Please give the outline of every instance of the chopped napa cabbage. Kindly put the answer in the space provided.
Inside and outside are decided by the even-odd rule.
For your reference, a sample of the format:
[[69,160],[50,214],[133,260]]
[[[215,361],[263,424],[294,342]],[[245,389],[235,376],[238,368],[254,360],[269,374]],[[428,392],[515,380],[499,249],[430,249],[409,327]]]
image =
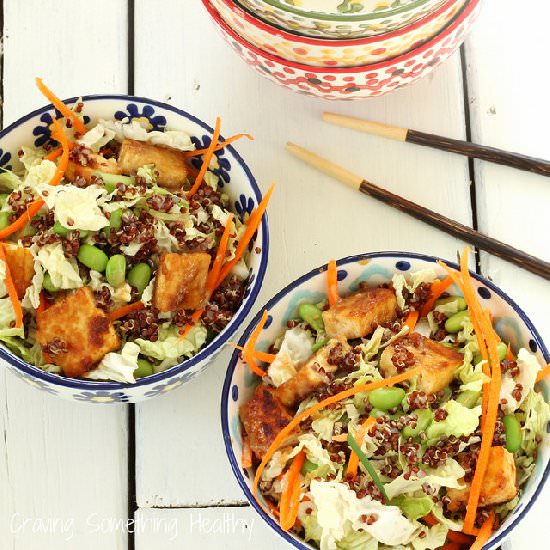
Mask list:
[[209,169],[205,174],[204,179],[205,183],[211,187],[215,192],[218,188],[219,177],[211,171]]
[[[0,341],[9,349],[28,363],[39,367],[46,370],[46,366],[43,365],[43,358],[41,346],[35,341],[28,338],[24,340],[20,337],[14,337],[7,336],[3,337],[0,337]],[[49,372],[58,372],[59,373],[61,369],[58,368]]]
[[262,481],[270,481],[278,477],[283,471],[289,459],[290,452],[287,448],[283,450],[279,450],[275,452],[267,464],[262,473]]
[[415,289],[423,283],[433,283],[436,278],[436,272],[431,268],[427,268],[411,273],[408,280],[403,274],[395,274],[392,279],[392,283],[396,293],[397,301],[398,305],[401,309],[405,309],[406,305],[402,290],[407,289],[409,292],[414,293]]
[[19,188],[22,182],[18,176],[11,171],[0,167],[0,189],[6,191],[12,191]]
[[463,519],[453,520],[445,517],[442,505],[438,503],[434,505],[432,509],[432,513],[441,525],[445,526],[448,530],[462,532],[463,530],[464,523]]
[[452,300],[446,303],[440,304],[434,307],[434,311],[436,311],[445,314],[448,318],[459,311],[459,301],[457,298],[456,300]]
[[314,343],[314,339],[310,332],[298,327],[286,331],[279,350],[274,360],[270,365],[268,369],[268,374],[276,388],[296,374],[296,366],[308,359],[312,354],[312,347]]
[[298,517],[304,529],[304,538],[306,542],[311,541],[315,541],[319,546],[323,531],[317,521],[317,513],[311,500],[311,499],[306,502],[302,502],[299,507]]
[[367,532],[352,531],[336,544],[336,550],[378,550],[378,541]]
[[96,126],[88,130],[85,135],[84,135],[78,139],[78,143],[88,148],[97,153],[103,147],[112,140],[114,139],[115,135],[114,131],[98,123]]
[[136,175],[143,180],[145,184],[150,185],[156,184],[157,180],[157,173],[155,169],[155,164],[149,164],[138,168]]
[[334,430],[334,426],[337,420],[341,418],[343,411],[330,411],[329,414],[325,413],[320,416],[311,422],[311,426],[313,431],[318,434],[321,440],[332,441],[332,437]]
[[27,309],[37,310],[40,304],[40,294],[43,286],[44,274],[41,263],[35,258],[34,265],[34,274],[30,286],[26,290],[22,302],[22,306]]
[[297,455],[301,450],[305,450],[307,459],[312,463],[317,465],[317,468],[311,474],[318,477],[323,477],[330,473],[334,473],[336,470],[335,466],[331,460],[329,452],[324,448],[316,437],[313,434],[307,433],[298,437],[298,444],[293,450],[289,456],[291,458]]
[[464,360],[462,365],[455,371],[455,377],[459,378],[463,383],[460,387],[460,391],[472,391],[481,392],[484,383],[491,381],[489,377],[483,373],[483,362],[480,362],[476,365],[473,364],[474,355],[477,349],[477,344],[474,345],[472,342],[468,342],[464,348]]
[[147,286],[142,293],[141,300],[146,306],[150,305],[152,301],[153,297],[153,293],[155,284],[156,277],[153,277]]
[[539,445],[538,440],[546,431],[548,423],[550,420],[550,405],[546,402],[542,393],[531,390],[527,395],[520,408],[525,417],[524,420],[525,424],[522,430],[523,439],[521,448],[528,456],[533,457]]
[[7,289],[5,283],[7,269],[6,268],[6,263],[4,260],[0,260],[0,297],[3,297],[7,295]]
[[481,415],[481,405],[470,409],[466,407],[454,400],[450,400],[441,407],[447,412],[447,417],[442,421],[434,421],[427,429],[428,441],[438,440],[441,435],[458,437],[467,436],[475,432],[479,425],[479,418]]
[[34,166],[41,163],[46,153],[44,149],[34,148],[35,147],[22,146],[21,150],[23,154],[19,158],[23,165],[26,171],[28,171]]
[[[517,362],[519,373],[517,377],[513,378],[508,371],[502,378],[500,397],[504,414],[510,414],[516,411],[518,407],[522,404],[528,394],[534,387],[538,373],[541,367],[535,355],[523,348],[518,351]],[[520,400],[516,400],[513,395],[516,384],[521,384],[522,388],[522,396]]]
[[141,249],[143,245],[142,243],[135,241],[128,244],[129,245],[124,245],[120,246],[120,249],[125,256],[132,257],[136,255]]
[[434,502],[432,498],[426,495],[420,496],[409,496],[401,495],[392,500],[392,505],[398,506],[402,511],[405,516],[411,520],[416,520],[421,518],[430,513],[434,505]]
[[[83,230],[98,231],[104,227],[109,226],[109,221],[104,215],[98,205],[98,198],[105,196],[105,189],[95,185],[91,185],[85,188],[79,188],[71,184],[67,184],[51,188],[47,188],[43,185],[38,188],[49,209],[55,209],[55,219],[61,223],[66,228]],[[43,193],[47,190],[47,194]]]
[[217,205],[213,205],[212,210],[212,216],[215,220],[219,221],[225,228],[227,221],[231,213],[221,208]]
[[156,238],[159,251],[164,252],[173,252],[178,250],[179,246],[177,239],[171,233],[169,229],[166,225],[163,220],[157,220],[154,224],[154,237]]
[[[321,550],[332,550],[336,548],[337,542],[343,540],[351,532],[361,530],[369,534],[378,541],[388,545],[407,544],[416,530],[418,525],[404,517],[398,507],[385,505],[372,499],[368,496],[360,500],[354,491],[348,488],[345,484],[334,481],[325,482],[313,479],[310,486],[310,495],[317,509],[317,522],[322,530],[320,545]],[[377,520],[371,526],[361,520],[362,515],[376,514]]]
[[44,245],[37,251],[35,257],[40,263],[43,269],[48,272],[51,278],[53,285],[61,289],[70,289],[82,287],[83,283],[79,274],[78,265],[74,259],[69,260],[65,257],[61,243]]
[[94,380],[112,380],[123,383],[135,383],[134,372],[138,365],[137,361],[140,351],[140,347],[136,344],[132,342],[127,342],[119,353],[112,352],[105,355],[97,367],[85,374],[83,377]]
[[178,359],[182,356],[190,357],[196,353],[202,346],[206,340],[207,336],[207,329],[203,326],[199,324],[191,329],[184,338],[180,338],[178,327],[172,326],[167,328],[161,327],[159,331],[159,337],[158,341],[154,342],[140,338],[135,340],[135,343],[139,345],[142,354],[152,357],[159,360],[167,360],[172,366],[178,363]]
[[[23,185],[35,189],[42,185],[48,185],[54,176],[57,168],[55,163],[49,160],[42,160],[41,162],[30,167],[23,181]],[[50,189],[54,189],[51,186]]]
[[0,298],[0,337],[11,337],[13,336],[24,337],[24,327],[16,328],[13,325],[16,318],[14,309],[10,297]]
[[422,485],[426,483],[435,489],[443,487],[459,489],[464,487],[459,482],[464,477],[465,471],[455,459],[448,458],[445,464],[436,468],[428,468],[425,470],[426,476],[420,477],[412,473],[407,480],[402,474],[384,486],[389,499],[393,500],[396,496],[404,494],[410,494],[422,488]]
[[431,527],[422,527],[415,538],[411,542],[413,550],[433,550],[438,549],[444,546],[448,532],[448,528],[441,524],[437,524]]

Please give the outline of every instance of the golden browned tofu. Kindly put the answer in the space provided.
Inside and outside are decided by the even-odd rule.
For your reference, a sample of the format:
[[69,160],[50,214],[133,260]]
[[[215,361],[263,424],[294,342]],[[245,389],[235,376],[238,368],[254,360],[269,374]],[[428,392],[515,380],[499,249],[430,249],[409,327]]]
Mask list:
[[400,370],[421,366],[422,370],[418,382],[418,389],[429,394],[435,393],[447,387],[453,379],[455,371],[463,362],[463,355],[456,351],[417,333],[404,337],[386,348],[383,352],[380,359],[380,369],[386,378],[397,374],[399,365]]
[[153,305],[162,312],[201,308],[206,297],[205,286],[211,257],[206,253],[198,252],[184,254],[172,253],[165,253],[161,256],[157,273],[153,297]]
[[284,406],[291,408],[295,408],[302,401],[312,393],[326,385],[330,382],[329,373],[333,373],[337,370],[338,366],[329,362],[329,356],[332,350],[333,356],[343,356],[351,349],[345,339],[331,339],[325,346],[317,351],[298,371],[294,376],[282,384],[275,390],[275,394]]
[[[484,478],[480,495],[479,506],[484,507],[505,503],[515,498],[518,492],[514,455],[501,446],[491,447],[488,466]],[[466,482],[466,487],[462,489],[447,489],[447,496],[452,500],[448,505],[449,511],[456,512],[465,508],[469,497],[470,484]]]
[[67,181],[74,182],[79,178],[83,179],[88,184],[94,183],[94,178],[97,174],[97,172],[101,172],[120,175],[122,172],[114,158],[106,159],[102,156],[92,152],[88,152],[88,162],[86,165],[82,165],[72,160],[69,160],[64,176]]
[[18,298],[21,299],[24,297],[26,290],[31,284],[35,272],[34,267],[34,259],[31,252],[26,248],[8,244],[5,248],[6,260],[8,266],[16,289]]
[[168,189],[180,189],[187,179],[187,169],[184,156],[181,151],[169,147],[151,144],[139,141],[129,139],[125,139],[122,144],[118,160],[119,166],[125,174],[134,175],[139,168],[149,164],[154,164],[156,172],[158,172],[157,181],[159,185]]
[[393,320],[396,316],[397,301],[394,291],[386,288],[376,288],[358,292],[341,299],[328,310],[322,314],[326,332],[330,338],[339,337],[350,339],[358,338],[369,334],[379,325]]
[[78,377],[87,372],[108,353],[117,349],[121,343],[109,318],[101,309],[97,308],[92,291],[89,287],[84,287],[60,300],[40,314],[37,318],[37,330],[36,337],[42,348],[43,352],[48,355],[48,360],[62,368],[65,375],[69,377]]
[[263,456],[275,438],[284,427],[291,421],[292,416],[280,402],[274,394],[274,389],[268,386],[260,385],[256,390],[252,399],[240,407],[239,413],[245,431],[249,438],[251,449],[258,458],[264,457]]

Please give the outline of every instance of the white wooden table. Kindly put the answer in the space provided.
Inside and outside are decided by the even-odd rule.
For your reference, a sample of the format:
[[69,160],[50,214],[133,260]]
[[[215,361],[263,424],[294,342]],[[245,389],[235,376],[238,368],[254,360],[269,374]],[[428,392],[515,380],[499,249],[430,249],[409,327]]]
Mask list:
[[[539,11],[526,26],[517,21],[517,1],[485,0],[484,10],[464,49],[426,80],[382,98],[354,103],[329,103],[296,95],[260,78],[231,52],[216,32],[198,0],[4,0],[3,103],[3,126],[45,103],[33,85],[38,74],[62,97],[99,92],[133,93],[172,103],[211,123],[220,114],[225,135],[247,130],[257,139],[237,145],[264,190],[274,179],[279,184],[269,209],[271,237],[270,267],[257,307],[292,279],[331,258],[373,250],[410,250],[454,258],[462,243],[322,177],[286,154],[283,145],[289,139],[330,157],[383,186],[549,261],[550,180],[502,167],[466,160],[458,156],[362,135],[322,124],[319,114],[327,109],[459,138],[465,138],[537,156],[550,157],[547,127],[550,121],[548,61],[550,5],[542,0],[528,3],[530,12]],[[233,549],[280,548],[284,546],[248,506],[230,471],[221,439],[219,400],[228,354],[226,350],[203,377],[170,394],[138,406],[99,406],[59,401],[0,371],[0,548],[23,550],[106,550]],[[550,338],[550,296],[547,283],[493,257],[480,256],[481,271],[516,298],[546,338]],[[550,486],[508,544],[512,550],[548,548],[545,532],[550,492]]]

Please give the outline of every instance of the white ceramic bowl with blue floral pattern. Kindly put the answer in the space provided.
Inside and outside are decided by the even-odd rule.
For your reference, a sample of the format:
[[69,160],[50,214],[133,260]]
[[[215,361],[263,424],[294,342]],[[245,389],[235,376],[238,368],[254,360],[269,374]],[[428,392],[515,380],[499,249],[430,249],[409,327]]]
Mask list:
[[[137,380],[135,384],[127,384],[66,378],[46,372],[25,362],[4,347],[0,345],[0,361],[25,382],[51,394],[72,400],[96,403],[136,402],[162,394],[185,383],[202,372],[242,323],[254,303],[262,284],[268,262],[268,225],[266,216],[250,246],[249,279],[243,302],[227,327],[195,356],[165,371]],[[103,119],[147,119],[154,130],[172,129],[185,131],[190,134],[197,148],[207,147],[210,143],[213,130],[199,119],[173,106],[145,98],[119,95],[96,95],[83,97],[85,122]],[[261,201],[261,194],[253,175],[234,147],[229,146],[216,153],[219,167],[213,171],[220,177],[220,185],[230,197],[238,215],[251,211]],[[0,132],[0,167],[8,168],[19,163],[17,152],[25,144],[43,145],[49,139],[49,129],[54,111],[51,105],[30,113]],[[197,158],[192,160],[200,168],[201,159]],[[77,98],[66,100],[67,105],[72,105]]]
[[[243,470],[241,465],[242,441],[239,407],[250,399],[259,380],[239,357],[239,352],[234,352],[229,365],[222,393],[221,408],[222,429],[227,453],[233,471],[248,500],[267,524],[292,546],[305,550],[315,548],[289,533],[282,531],[276,519],[262,510],[252,495],[253,470]],[[360,282],[366,281],[373,286],[390,282],[395,273],[408,273],[431,266],[442,279],[448,274],[436,263],[438,258],[406,252],[375,252],[341,259],[337,262],[338,270],[339,292],[343,295],[357,290]],[[326,298],[326,265],[309,272],[290,284],[273,297],[258,313],[244,332],[239,344],[244,345],[253,329],[258,325],[263,310],[267,309],[269,314],[265,327],[260,334],[256,348],[265,351],[286,328],[287,320],[297,317],[297,306],[303,302],[317,303]],[[492,313],[496,329],[503,340],[510,342],[514,351],[523,346],[536,354],[541,364],[550,363],[550,355],[539,334],[521,308],[509,297],[492,283],[473,273],[475,286],[484,307]],[[526,515],[537,498],[550,474],[550,432],[541,444],[535,472],[525,486],[519,504],[485,546],[483,550],[496,549]],[[542,384],[546,401],[550,399],[550,381],[548,377]],[[454,285],[448,290],[452,294],[460,294]],[[454,263],[446,262],[450,266],[457,267]]]

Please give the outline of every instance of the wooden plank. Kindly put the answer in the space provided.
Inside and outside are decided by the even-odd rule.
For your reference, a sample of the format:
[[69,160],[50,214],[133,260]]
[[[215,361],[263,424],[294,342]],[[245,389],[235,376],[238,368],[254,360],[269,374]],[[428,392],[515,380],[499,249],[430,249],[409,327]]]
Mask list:
[[[550,106],[547,99],[547,78],[541,53],[550,49],[550,41],[545,22],[550,14],[550,6],[544,2],[537,6],[537,16],[531,18],[529,25],[518,25],[511,15],[515,5],[512,0],[487,1],[481,16],[466,44],[467,69],[473,140],[484,144],[548,159],[547,123],[550,118]],[[504,167],[475,161],[475,174],[480,228],[491,235],[548,261],[550,257],[548,245],[550,222],[548,207],[550,203],[550,179]],[[543,337],[550,335],[548,283],[496,258],[481,255],[481,270],[512,296],[528,314]],[[525,548],[542,548],[547,546],[545,523],[546,511],[550,506],[550,493],[547,487],[531,511],[506,545],[507,550],[519,550]],[[536,36],[536,50],[529,50],[521,45],[532,43]]]
[[[110,550],[127,548],[125,531],[108,523],[113,518],[127,518],[127,409],[123,407],[96,406],[62,401],[39,391],[6,372],[3,365],[0,376],[0,485],[3,489],[0,501],[0,527],[3,548],[57,550],[73,548]],[[97,92],[125,92],[127,75],[126,40],[126,2],[122,0],[98,0],[94,3],[59,0],[55,2],[4,2],[4,125],[47,102],[34,87],[34,77],[40,75],[62,97]]]
[[241,550],[245,548],[269,548],[273,550],[285,550],[290,546],[277,535],[260,519],[252,508],[248,507],[224,507],[177,509],[140,509],[135,514],[136,550],[189,550],[199,548],[203,550],[219,550],[222,539],[224,548],[228,550]]
[[[455,56],[427,80],[383,98],[353,103],[330,103],[294,94],[257,76],[236,57],[215,31],[199,0],[184,3],[178,0],[164,1],[162,18],[150,18],[158,4],[152,0],[136,0],[135,93],[171,102],[212,124],[217,114],[221,116],[224,135],[244,131],[254,134],[256,141],[237,144],[264,191],[273,179],[278,182],[269,211],[271,237],[270,266],[257,306],[293,279],[329,258],[373,250],[411,250],[454,258],[461,243],[364,197],[312,171],[283,150],[288,139],[327,156],[375,182],[466,224],[471,222],[467,164],[464,159],[435,151],[342,130],[321,122],[321,113],[328,109],[464,139],[465,132],[460,58]],[[136,452],[137,458],[137,496],[139,506],[184,506],[238,501],[244,499],[229,470],[220,437],[219,398],[228,355],[226,351],[202,378],[160,399],[137,406]],[[168,50],[162,37],[175,37]]]

